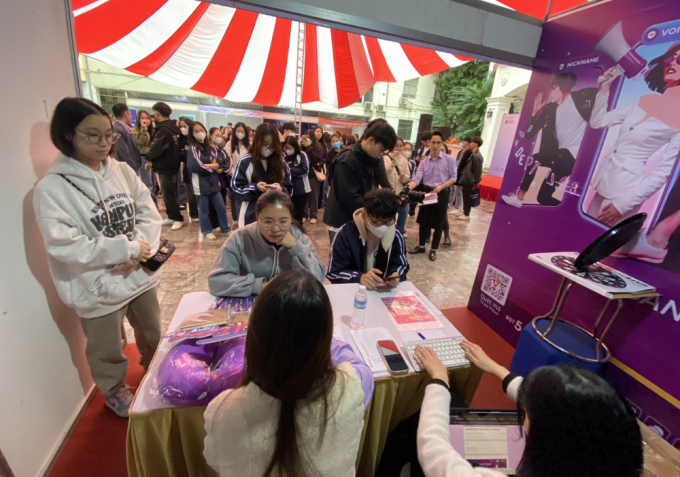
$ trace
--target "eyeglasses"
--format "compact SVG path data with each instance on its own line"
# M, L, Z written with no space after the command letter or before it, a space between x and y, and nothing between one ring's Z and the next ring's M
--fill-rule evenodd
M100 144L103 138L109 146L117 142L120 137L120 135L116 133L107 133L106 135L102 135L98 133L87 133L77 130L76 132L88 138L89 142L92 144Z
M268 230L272 229L276 227L280 230L285 230L289 227L291 223L291 219L286 219L276 222L272 220L268 219L263 219L260 223L263 228Z
M388 227L393 225L396 223L396 219L381 220L377 220L369 216L370 221L377 227L383 226L384 225L388 226Z

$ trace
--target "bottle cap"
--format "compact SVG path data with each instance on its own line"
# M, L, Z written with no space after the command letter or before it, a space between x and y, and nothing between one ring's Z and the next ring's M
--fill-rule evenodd
M364 285L360 285L359 288L360 290L365 291L366 291L366 287Z

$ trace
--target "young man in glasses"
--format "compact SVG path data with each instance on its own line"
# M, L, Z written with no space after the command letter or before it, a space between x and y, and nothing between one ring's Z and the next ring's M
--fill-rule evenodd
M374 189L364 195L364 207L356 210L351 221L340 227L333 241L331 251L327 277L333 283L360 283L370 290L383 287L394 288L402 281L407 279L406 275L409 269L403 236L396 228L396 218L400 205L400 198L390 189Z

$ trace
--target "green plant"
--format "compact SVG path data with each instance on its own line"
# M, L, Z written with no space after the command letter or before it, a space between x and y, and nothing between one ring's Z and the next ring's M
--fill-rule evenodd
M459 67L450 69L443 73L436 83L436 94L432 102L433 110L433 124L440 126L447 126L451 128L451 134L457 136L481 134L487 106L486 99L491 93L493 85L493 75L489 75L489 62L475 60Z

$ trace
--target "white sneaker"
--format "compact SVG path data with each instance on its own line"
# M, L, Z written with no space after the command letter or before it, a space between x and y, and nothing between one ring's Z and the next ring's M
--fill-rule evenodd
M209 233L204 235L204 237L208 240L216 240L217 238L215 234L213 233Z
M179 230L183 228L184 224L184 222L176 221L174 221L171 230Z
M127 418L129 417L129 410L133 401L134 396L127 386L123 386L117 391L115 393L105 397L105 405L111 409L114 413L120 417Z
M517 196L513 194L509 194L509 195L502 196L503 201L507 204L514 207L519 208L521 208L523 204L523 201L519 199L518 198Z
M175 222L175 221L169 218L168 218L164 220L163 219L162 226L169 226L174 224Z
M317 223L317 219L316 218L312 218L311 220L310 218L310 224L315 224Z
M459 220L468 221L472 220L470 216L460 215L456 218Z
M217 227L213 229L213 233L220 233L221 230L220 227Z
M643 229L628 243L612 254L613 257L624 258L631 258L652 263L659 264L663 262L668 254L668 250L667 246L661 249L655 247L648 243L647 238L647 229Z

